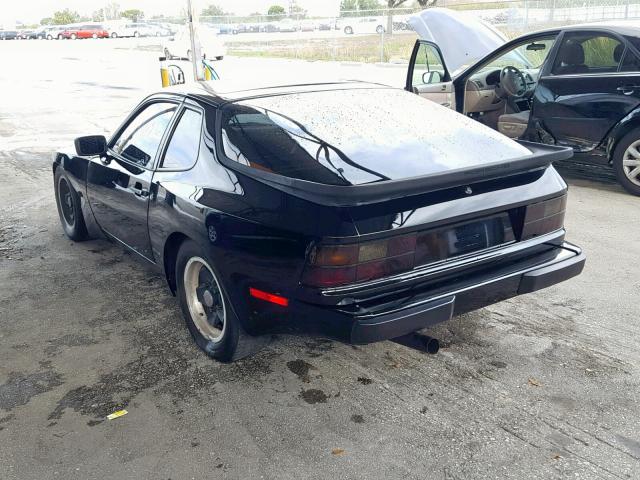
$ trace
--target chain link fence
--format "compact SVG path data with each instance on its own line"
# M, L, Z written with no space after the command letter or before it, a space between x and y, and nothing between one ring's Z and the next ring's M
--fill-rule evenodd
M400 63L408 61L416 36L408 22L409 17L424 8L404 8L368 10L347 10L338 12L332 17L311 17L299 14L288 15L232 16L199 16L199 23L205 27L212 29L221 35L231 55L293 58L309 60L321 60ZM493 25L511 38L529 31L566 24L603 21L617 19L640 19L640 0L508 0L496 1L436 0L432 6L449 8L481 19ZM184 18L164 19L172 23L184 23Z

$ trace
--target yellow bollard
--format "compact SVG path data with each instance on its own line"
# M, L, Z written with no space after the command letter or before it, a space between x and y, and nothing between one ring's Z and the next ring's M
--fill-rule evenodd
M162 87L166 87L170 86L170 82L169 71L166 64L166 58L164 57L159 57L160 63L160 68Z

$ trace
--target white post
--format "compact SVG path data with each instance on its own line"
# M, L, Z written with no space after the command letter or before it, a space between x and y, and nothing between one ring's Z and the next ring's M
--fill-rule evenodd
M188 20L188 24L190 37L191 53L191 59L193 70L194 80L196 81L205 79L200 73L202 70L199 66L200 60L201 62L200 48L196 48L196 44L195 29L193 22L193 11L192 4L191 0L187 0Z

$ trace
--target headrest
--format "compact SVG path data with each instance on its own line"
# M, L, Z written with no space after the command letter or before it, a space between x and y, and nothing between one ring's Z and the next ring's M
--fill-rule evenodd
M622 55L624 51L625 46L621 43L622 44L618 44L614 50L613 55L614 62L619 63L622 57Z
M565 65L580 65L584 64L584 50L581 44L569 41L563 45L559 53L559 60Z

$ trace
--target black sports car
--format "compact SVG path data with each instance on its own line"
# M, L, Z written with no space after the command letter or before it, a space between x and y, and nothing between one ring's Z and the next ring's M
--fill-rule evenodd
M550 163L572 155L568 148L517 142L451 110L401 90L370 84L347 82L223 92L224 86L202 83L181 91L170 89L146 98L108 141L102 136L79 137L75 143L77 154L56 153L53 166L57 204L63 229L75 241L103 234L163 270L172 293L177 294L188 327L198 345L211 356L227 362L255 349L256 336L268 332L297 330L322 332L348 342L365 343L398 337L479 307L552 285L580 273L586 260L580 248L565 241L564 221L567 187Z

